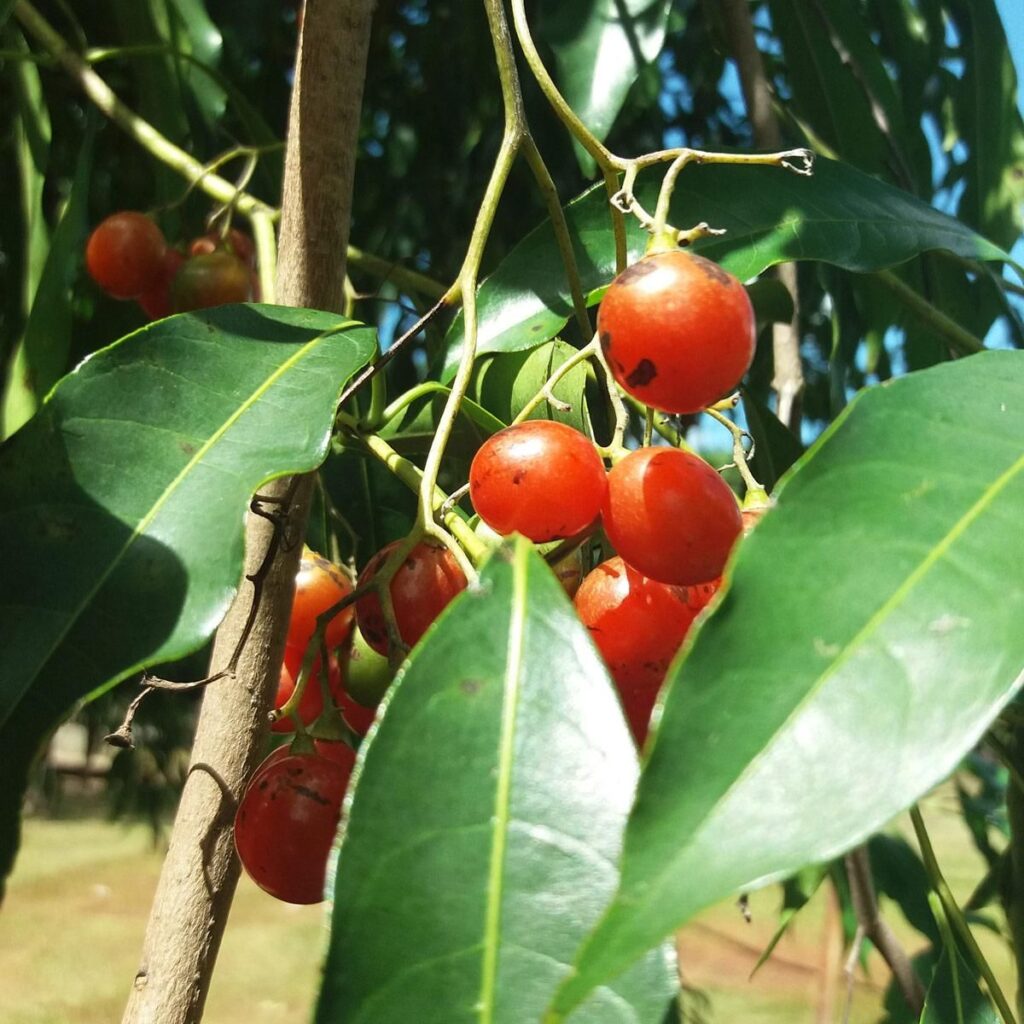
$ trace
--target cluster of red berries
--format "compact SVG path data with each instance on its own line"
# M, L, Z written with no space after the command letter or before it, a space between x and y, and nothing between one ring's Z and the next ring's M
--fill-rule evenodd
M696 455L674 448L650 447L630 452L608 471L591 440L564 425L548 421L528 421L496 433L479 450L470 469L470 496L478 516L499 534L517 532L538 543L584 534L600 521L617 554L585 576L574 597L575 607L609 667L637 744L644 742L656 697L668 667L697 616L714 595L730 552L743 528L736 497L715 470ZM696 413L735 389L753 358L755 335L753 311L741 282L707 260L675 250L648 256L619 275L607 291L599 311L598 329L602 347L618 384L647 405L672 413Z
M539 544L584 536L600 523L617 554L583 577L578 552L564 579L579 614L607 664L637 744L644 742L654 704L668 667L699 613L712 598L744 522L735 496L716 471L696 455L675 448L647 447L627 453L608 471L593 441L564 424L542 420L520 423L495 433L478 451L470 467L470 497L480 519L498 534L518 533ZM650 256L620 275L608 290L599 314L599 332L610 367L623 388L653 407L674 412L696 412L736 388L753 355L754 323L749 301L740 282L708 262L677 251ZM244 867L261 888L290 903L322 900L326 866L356 756L348 743L317 741L307 754L279 747L253 774L236 814L235 842ZM334 616L325 630L326 668L317 656L296 714L308 726L325 714L325 692L355 733L365 734L391 675L386 671L369 681L360 661L376 658L385 668L391 640L378 593L372 589ZM406 556L388 585L399 640L411 648L468 582L449 549L422 540ZM352 583L340 568L307 550L300 566L275 707L280 711L291 696L319 617L353 593ZM359 576L360 587L372 582L399 542L393 542L371 557ZM272 728L291 732L292 720L281 717Z
M251 239L241 231L232 228L225 236L212 232L192 240L185 251L169 245L159 226L149 217L137 211L121 211L108 217L97 226L89 237L85 252L86 267L94 281L110 296L119 299L135 299L150 320L160 319L174 313L258 299L258 279L255 272L255 250Z

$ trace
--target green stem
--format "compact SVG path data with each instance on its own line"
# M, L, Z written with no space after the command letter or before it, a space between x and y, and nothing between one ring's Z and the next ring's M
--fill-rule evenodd
M426 381L415 386L404 393L382 411L379 421L371 421L374 427L388 423L419 398L429 394L450 394L451 388L436 381ZM489 433L495 433L505 428L506 424L473 400L464 397L461 410L465 415Z
M347 256L349 263L379 280L392 282L400 288L417 293L431 299L440 299L448 290L446 286L426 275L369 253L350 245Z
M746 451L743 444L743 438L746 432L734 422L713 407L708 407L704 411L728 429L732 433L734 461L744 483L748 494L765 495L764 487L753 475L748 464Z
M619 169L617 159L590 131L562 96L546 68L533 40L526 17L524 0L512 0L512 12L516 33L525 58L539 86L557 115L573 136L602 169Z
M272 303L276 302L277 245L273 219L265 210L255 210L250 217L259 266L259 277L262 303Z
M962 998L960 988L960 979L958 967L958 947L950 924L941 900L935 891L929 891L928 896L928 903L937 924L945 951L945 955L949 958L957 1020L957 1024L964 1024Z
M941 902L947 918L952 924L968 952L978 972L985 981L991 997L1005 1024L1016 1024L1014 1015L991 967L978 946L967 922L940 869L923 819L918 807L914 805L909 812L918 841L924 865L934 890Z
M532 136L526 134L523 140L523 152L545 201L557 244L566 273L577 323L583 339L589 338L593 331L566 217L559 198L555 184Z
M516 416L512 423L519 423L523 421L541 404L545 401L549 401L555 398L553 391L555 387L573 368L589 359L599 357L599 345L596 336L582 348L577 350L553 371L551 375L536 395L525 404Z
M906 284L896 275L890 271L881 271L873 275L912 312L916 317L948 343L950 347L960 355L969 355L985 350L983 342L939 310Z

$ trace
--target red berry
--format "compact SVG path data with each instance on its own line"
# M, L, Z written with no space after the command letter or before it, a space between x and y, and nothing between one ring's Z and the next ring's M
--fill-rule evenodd
M475 510L489 527L503 535L517 532L538 543L569 537L587 528L598 515L608 487L604 465L593 443L582 434L564 424L543 420L534 420L511 426L500 431L486 441L474 457L469 474L470 494Z
M340 567L308 549L304 550L297 576L287 638L287 646L304 649L315 632L317 617L327 611L340 600L352 592L352 584ZM326 645L331 652L344 644L350 632L355 609L350 605L341 610L328 624L325 634Z
M602 347L618 383L630 394L649 406L671 413L695 413L735 390L752 362L755 344L755 320L749 297L739 280L709 260L678 250L648 255L622 272L608 288L598 312L598 331Z
M251 274L249 268L237 257L225 251L217 251L188 258L177 273L171 291L171 300L174 311L183 312L233 303L248 302L251 298Z
M213 231L194 239L189 245L189 256L195 256L208 254L218 251L226 251L243 261L251 270L255 265L255 248L252 239L246 234L238 229L232 228L225 239L219 232Z
M574 599L577 611L602 655L617 687L629 725L638 745L646 738L651 711L668 667L681 645L698 611L690 602L689 588L668 585L646 577L626 564L621 557L615 557L598 566L585 577Z
M321 659L317 655L299 705L298 714L304 725L308 726L320 716L324 708L323 704ZM299 676L306 648L286 647L284 660L280 671L279 682L274 704L275 710L280 710L292 696ZM330 663L328 681L330 691L337 701L342 688L342 681L339 667L332 657ZM285 716L275 721L270 728L277 733L289 733L294 731L295 725L291 716Z
M165 253L161 272L155 284L138 297L137 302L150 320L162 319L172 314L170 291L177 273L186 258L177 248L169 247Z
M236 849L246 872L266 892L288 903L311 904L322 900L328 858L339 821L342 801L351 773L351 768L324 757L311 754L281 757L274 752L255 772L239 804L234 829Z
M712 467L695 455L674 448L650 447L631 452L609 472L609 493L602 512L604 528L617 553L636 570L661 582L684 585L708 582L720 576L735 541L741 533L742 519L733 492Z
M165 253L167 246L163 233L153 220L141 213L133 211L122 211L109 216L95 228L88 240L85 252L85 262L90 275L107 294L119 299L136 298L154 286L158 281L163 270Z
M423 541L414 547L391 581L390 590L398 631L404 643L411 647L420 639L430 625L453 598L466 587L467 581L451 552L446 548ZM388 646L387 630L380 602L376 593L371 592L357 602L356 616L359 627L368 644L379 653L386 654ZM390 553L401 542L395 541L381 549L365 566L359 578L359 585L367 583L375 576Z

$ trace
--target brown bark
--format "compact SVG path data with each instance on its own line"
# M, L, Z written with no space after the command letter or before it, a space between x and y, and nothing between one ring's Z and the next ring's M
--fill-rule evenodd
M283 538L267 572L257 612L234 673L211 684L205 693L188 775L147 927L141 962L123 1019L126 1024L191 1024L200 1020L240 870L233 844L232 825L237 800L266 743L267 719L281 661L296 571L307 519L312 477L298 480L283 525ZM308 0L293 92L287 147L279 264L279 300L285 304L341 311L358 126L373 0ZM224 668L242 636L253 597L253 587L245 580L216 637L211 669ZM246 574L261 567L275 528L266 518L249 515L246 526ZM289 479L270 482L260 494L280 499L289 491Z

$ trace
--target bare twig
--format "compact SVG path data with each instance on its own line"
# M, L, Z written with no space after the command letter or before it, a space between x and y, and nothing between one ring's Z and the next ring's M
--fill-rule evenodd
M886 921L881 917L872 877L869 854L866 847L860 846L845 857L845 864L850 886L852 901L859 927L879 952L893 973L894 978L908 1006L915 1016L920 1016L924 1003L925 993L920 981L913 969L910 959Z

